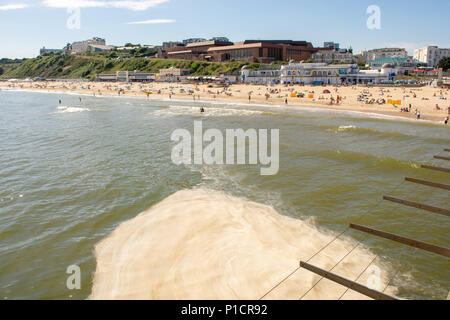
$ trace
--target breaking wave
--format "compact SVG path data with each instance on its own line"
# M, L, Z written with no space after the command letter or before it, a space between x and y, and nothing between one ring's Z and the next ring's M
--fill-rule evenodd
M222 108L204 107L205 111L204 113L200 113L200 106L170 106L159 110L152 112L152 115L159 116L167 117L184 115L190 115L206 117L231 116L239 115L240 116L261 115L265 113L262 111L244 109Z
M91 110L87 108L77 107L59 106L57 109L59 110L55 113L71 113L80 112L89 111Z

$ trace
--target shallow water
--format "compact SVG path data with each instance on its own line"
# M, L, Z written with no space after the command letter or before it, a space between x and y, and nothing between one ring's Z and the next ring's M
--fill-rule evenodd
M420 169L421 164L449 165L432 157L450 146L450 130L442 126L352 113L310 108L228 104L224 103L205 104L206 114L200 115L196 103L177 101L152 101L130 98L86 97L80 102L77 95L0 91L0 299L84 299L90 295L95 267L94 247L122 223L131 219L177 191L195 188L214 190L273 207L279 213L315 225L324 233L340 232L367 212L357 223L443 246L449 247L449 226L447 217L380 201L382 195L387 194L448 209L448 191L402 183L405 175L449 184L449 175ZM193 131L194 120L203 120L203 129L280 128L280 172L274 176L260 176L258 166L177 166L172 164L170 135L176 127ZM364 243L384 263L399 297L417 299L445 299L450 285L448 259L385 240L370 236ZM66 267L77 264L82 269L82 290L66 289ZM356 231L349 231L345 234L356 241L367 237ZM61 97L63 107L57 104Z

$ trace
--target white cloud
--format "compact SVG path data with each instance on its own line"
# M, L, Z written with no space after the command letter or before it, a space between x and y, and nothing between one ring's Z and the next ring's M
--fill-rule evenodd
M13 4L9 5L4 5L0 6L0 11L6 11L11 10L24 9L29 7L28 5L24 4Z
M46 7L57 8L118 8L127 9L135 11L144 11L148 9L169 1L170 0L120 0L116 1L96 0L44 0L43 3Z
M129 24L156 24L173 23L177 21L170 19L152 19L150 20L142 21L132 22L126 23Z

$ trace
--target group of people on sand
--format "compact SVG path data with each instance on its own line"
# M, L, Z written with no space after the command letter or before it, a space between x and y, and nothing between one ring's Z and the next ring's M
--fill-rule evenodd
M342 99L343 98L339 95L338 94L335 100L333 96L331 96L329 105L330 104L331 105L335 104L339 105L341 103Z

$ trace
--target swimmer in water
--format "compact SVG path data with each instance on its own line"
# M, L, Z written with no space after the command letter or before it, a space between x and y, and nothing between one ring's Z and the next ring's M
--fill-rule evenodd
M201 114L202 113L206 112L205 111L205 110L202 106L200 109Z

